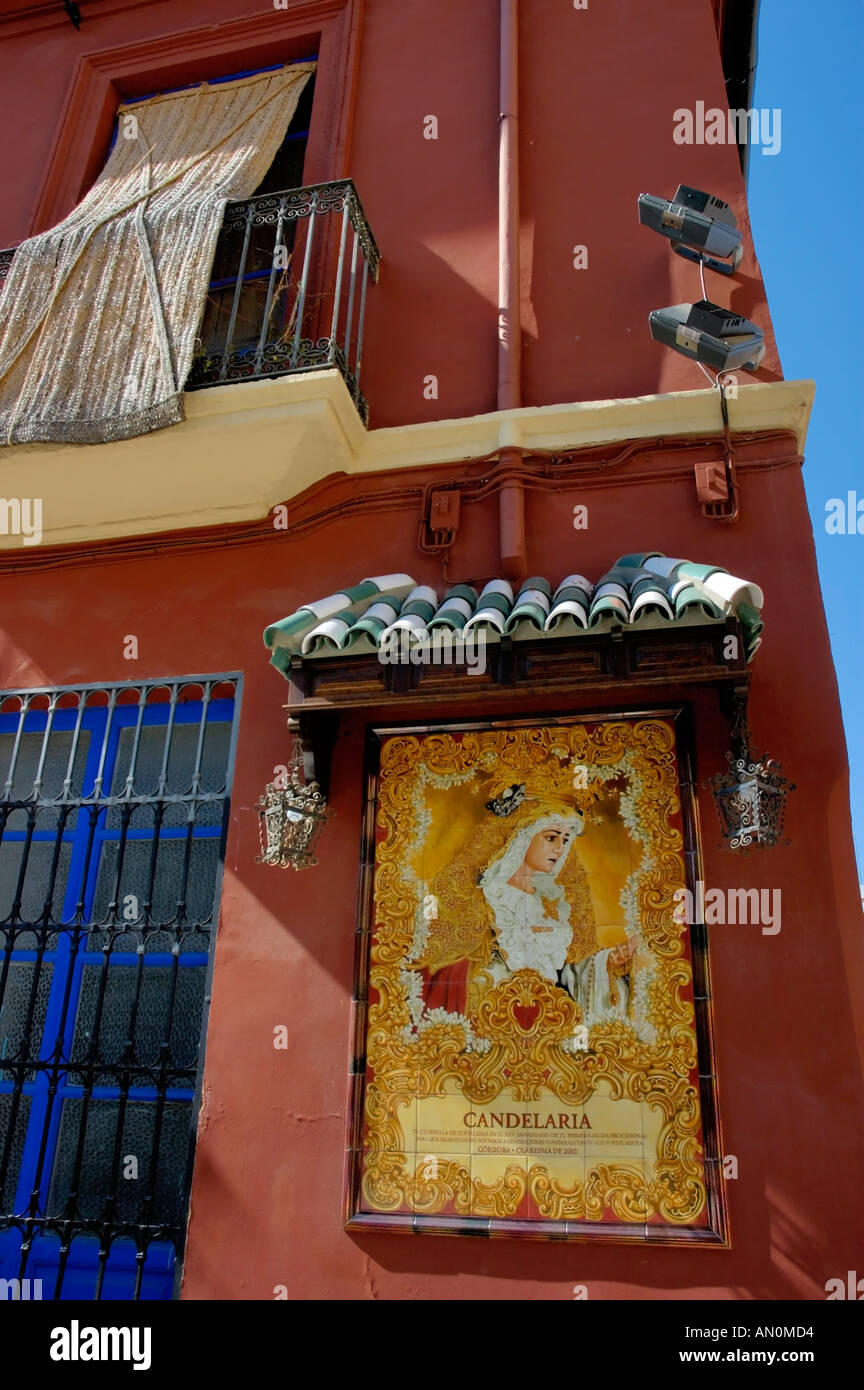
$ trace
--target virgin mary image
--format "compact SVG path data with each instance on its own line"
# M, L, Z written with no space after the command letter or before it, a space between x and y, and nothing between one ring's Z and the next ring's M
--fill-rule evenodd
M451 861L433 880L425 909L425 940L412 965L423 973L425 1008L471 1016L484 993L518 970L533 970L568 993L580 1007L585 1026L627 1016L633 964L639 941L634 935L613 948L599 949L587 876L574 846L584 831L584 818L574 805L554 795L527 796L523 786L516 786L487 804L488 817L469 837Z

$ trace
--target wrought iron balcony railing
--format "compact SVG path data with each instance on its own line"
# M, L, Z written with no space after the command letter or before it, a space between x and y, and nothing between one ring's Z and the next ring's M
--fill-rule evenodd
M200 347L186 389L331 367L340 369L364 423L369 413L359 385L368 280L378 278L379 252L352 180L340 181L261 195L226 207L200 334Z
M368 406L359 386L368 282L378 278L379 252L352 180L345 180L254 196L226 207L192 368L186 383L186 390L334 367L342 374L363 421L368 423ZM2 284L15 249L0 252L0 280Z

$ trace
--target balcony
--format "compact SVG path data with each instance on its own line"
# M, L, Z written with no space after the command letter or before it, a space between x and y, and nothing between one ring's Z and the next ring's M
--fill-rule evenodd
M201 328L200 347L185 387L190 389L335 367L340 371L363 422L368 424L368 407L359 385L368 281L378 277L379 252L352 180L344 180L258 196L226 206Z
M335 496L352 495L354 480L395 469L407 471L490 457L505 446L543 455L642 439L703 439L716 431L716 391L706 389L631 399L556 404L370 429L360 384L368 281L377 279L379 252L350 179L314 186L266 191L226 208L199 332L200 344L186 386L184 420L170 428L93 446L60 443L0 444L0 498L43 498L43 547L108 543L225 526L250 526L250 534L267 533L274 524L273 508L332 478ZM793 432L802 451L813 397L812 382L782 381L743 386L736 404L736 429L742 433ZM20 564L32 566L40 550L0 527L0 555L21 550ZM764 460L764 446L757 441L739 447L741 462ZM0 285L16 253L0 250ZM274 183L290 182L291 170L278 170ZM705 459L705 446L695 446L694 463Z
M336 368L341 373L362 422L368 425L368 405L359 387L368 283L378 278L379 252L352 180L344 180L258 195L226 206L193 365L184 388L189 391L233 383ZM0 284L5 280L15 249L0 250Z

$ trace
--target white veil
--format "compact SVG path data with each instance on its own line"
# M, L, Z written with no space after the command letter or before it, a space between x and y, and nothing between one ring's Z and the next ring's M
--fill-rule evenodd
M584 821L581 816L562 813L546 813L525 825L513 836L503 855L485 870L479 879L479 885L487 901L494 905L499 898L500 890L521 866L531 842L536 835L552 827L563 826L570 831L570 837L559 860L552 872L535 872L534 879L537 890L543 897L560 899L564 898L564 889L557 881L558 875L562 872L577 837L583 833Z

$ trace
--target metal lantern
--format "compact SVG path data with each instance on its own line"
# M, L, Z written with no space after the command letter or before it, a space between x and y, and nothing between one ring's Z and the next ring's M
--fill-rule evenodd
M782 775L780 764L764 755L757 758L750 752L750 733L746 720L746 710L742 705L737 711L732 730L734 748L726 754L728 768L708 780L717 808L726 848L733 851L746 851L751 847L770 848L779 844L782 831L787 793L795 789L794 784Z
M275 783L267 784L264 795L258 799L259 829L261 853L255 862L285 869L290 867L296 871L317 865L314 850L329 813L324 796L316 781L304 782L301 777L302 756L298 739L289 768L287 786L281 787Z

